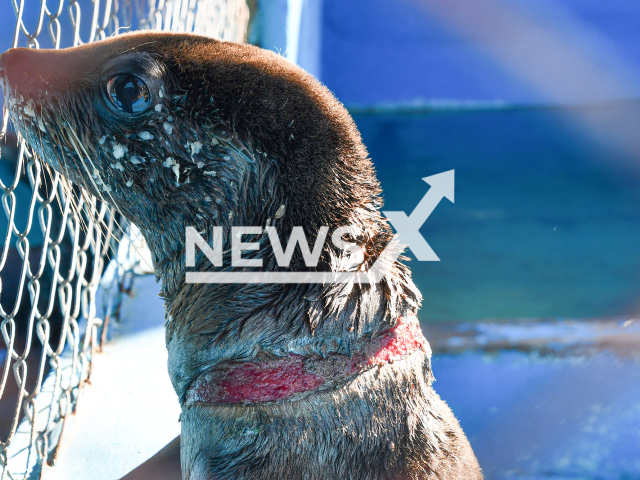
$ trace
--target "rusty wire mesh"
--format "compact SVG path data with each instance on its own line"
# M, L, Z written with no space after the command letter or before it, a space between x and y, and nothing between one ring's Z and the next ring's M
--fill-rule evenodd
M101 303L107 306L98 312L98 288L117 295L124 290L122 283L140 261L131 261L131 242L119 233L118 224L131 235L134 227L117 218L110 207L74 188L77 198L73 199L57 173L44 171L23 139L18 138L11 178L0 179L3 209L7 218L0 264L0 363L0 409L0 479L43 478L44 466L54 466L65 425L77 407L82 387L90 380L92 361L106 335L106 324L116 300L112 295ZM16 26L12 45L36 48L61 48L95 41L132 29L192 32L228 40L241 41L245 39L249 13L245 0L71 0L0 0L11 3L16 17ZM7 119L4 111L3 134L7 132ZM103 275L110 258L109 275ZM38 247L32 240L39 237ZM79 208L71 208L74 200Z

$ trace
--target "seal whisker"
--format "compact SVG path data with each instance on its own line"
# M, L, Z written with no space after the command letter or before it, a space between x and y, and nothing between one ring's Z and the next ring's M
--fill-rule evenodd
M80 203L72 185L68 179L64 176L60 174L60 185L64 194L70 199L70 205L73 211L85 232L88 232L88 226L80 209ZM70 170L67 164L67 160L65 155L57 155L61 166L64 170L69 171ZM57 124L53 124L59 134L60 139L64 137ZM83 185L79 186L81 193L83 190ZM84 184L84 177L79 180Z
M75 151L82 165L86 172L88 177L93 185L98 196L102 201L106 201L102 195L98 186L93 179L93 176L86 165L83 154L79 151L78 144L81 148L89 161L88 155L85 150L77 136L73 130L69 128L65 128L64 131L72 134L78 142L77 144L72 138L68 137L67 138L71 144ZM98 170L94 167L94 172L97 172L98 178L104 186L103 181Z
M38 154L34 152L34 157L36 161L40 163L41 167L41 171L44 178L45 190L46 190L47 198L49 198L50 194L48 190L49 188L48 182L45 180L47 175L52 186L52 194L55 187L56 183L60 183L63 179L66 180L65 178L61 176L56 180L55 176L58 172L52 173L52 168L43 160L42 160ZM61 213L63 208L61 199L59 195L55 195L55 199L59 209Z
M80 145L83 151L86 156L86 160L88 160L94 170L94 172L98 172L98 177L104 186L106 185L100 175L100 171L96 168L91 159L89 155L73 130L69 129L68 131L73 134L78 143L73 142L74 147L79 156L82 163L90 178L92 178L91 174L86 166L82 157L77 150L77 145ZM106 190L107 194L111 200L111 202L106 202L113 206L113 207L118 213L124 217L115 200L112 196L109 190ZM96 186L94 181L94 187L96 187L97 192L101 200L105 201ZM122 233L125 234L124 230L121 229Z
M109 190L105 190L112 202L106 202L93 180L93 176L84 162L85 157L89 162L94 170L94 172L98 172L98 179L105 185L106 185L101 176L99 171L95 166L86 150L75 133L70 127L64 130L74 135L76 142L69 138L70 142L73 146L84 168L92 182L96 191L100 197L100 200L113 206L114 209L124 218L126 218L118 207ZM135 245L133 241L115 218L114 217L114 222L124 237L128 240L131 247L138 253L140 258L146 263L147 263L142 254ZM99 220L107 232L108 228L104 220ZM78 150L78 144L86 156L84 157ZM118 244L121 241L115 237ZM152 266L147 264L148 268L152 268Z
M78 144L71 138L67 137L74 149L79 158L81 163L93 185L101 201L107 203L97 186L95 182L91 173L85 163L83 157L78 148ZM88 217L93 219L107 229L107 226L103 219L101 219L95 210L95 206L89 200L87 197L84 197L86 194L84 189L80 189L81 194L85 200L83 203L85 205L85 209L87 205L92 205L93 209L92 207L91 215ZM74 130L66 129L64 130L73 134L77 138L77 137L73 131ZM123 230L118 223L118 226L124 235L126 235ZM115 206L114 208L121 214ZM102 179L99 176L99 178L102 183ZM89 226L86 226L87 231ZM86 149L84 152L86 153Z
M43 178L42 183L44 183L47 198L49 198L49 184L46 177L48 174L49 181L51 182L52 190L55 190L55 186L59 179L64 178L60 176L57 180L52 173L52 168L40 156L34 149L33 154L34 158L40 165ZM43 132L39 129L35 131L40 145L40 151L44 150ZM61 212L63 211L62 203L59 196L55 195L56 201ZM39 114L42 115L42 110Z
M6 134L8 127L9 117L10 117L9 113L10 113L7 105L7 101L5 100L2 110L3 112L3 117L2 124L0 130L0 140L1 142L4 138ZM4 95L7 95L6 91Z
M113 206L118 213L122 216L122 213L117 206L113 198L108 190L106 191L112 201L107 203L95 182L92 174L89 170L84 160L88 160L96 173L97 171L98 178L102 185L106 185L101 176L99 171L92 162L89 155L73 130L69 128L65 129L65 131L70 133L74 136L76 141L70 138L68 138L77 154L82 165L93 185L100 200ZM80 152L78 148L78 144L83 151L84 157ZM82 193L84 196L84 191Z

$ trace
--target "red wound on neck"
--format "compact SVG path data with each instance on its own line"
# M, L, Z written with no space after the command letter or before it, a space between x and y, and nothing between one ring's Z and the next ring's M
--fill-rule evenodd
M186 403L221 404L248 404L283 400L304 392L316 390L323 386L336 386L356 374L374 366L393 362L417 350L428 351L427 344L416 319L406 320L400 317L395 327L381 336L374 339L350 358L345 355L331 355L323 359L309 359L296 354L270 361L241 363L221 365L199 377L187 393Z
M319 375L305 371L304 358L298 355L290 355L287 357L264 364L248 363L229 369L225 377L217 383L217 403L266 402L275 401L288 398L297 393L317 389L325 382Z
M418 321L407 321L402 317L400 317L395 327L381 337L378 350L373 357L369 360L369 364L380 364L392 362L418 349L425 349L426 341L422 333Z

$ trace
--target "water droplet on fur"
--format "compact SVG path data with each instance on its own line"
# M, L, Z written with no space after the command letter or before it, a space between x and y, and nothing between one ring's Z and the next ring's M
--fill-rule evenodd
M117 143L113 146L113 154L116 159L118 159L123 158L125 154L128 150L127 147Z
M25 114L31 117L35 117L37 115L36 114L33 103L31 102L30 102L25 105L24 110Z
M191 144L191 154L194 155L199 154L202 149L203 146L201 142L197 141Z

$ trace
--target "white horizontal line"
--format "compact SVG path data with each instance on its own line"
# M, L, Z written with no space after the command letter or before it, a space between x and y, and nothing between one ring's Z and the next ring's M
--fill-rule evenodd
M186 283L209 283L228 284L232 283L245 284L272 284L281 283L304 284L321 284L336 283L340 284L353 282L364 283L376 283L374 276L361 272L186 272Z

